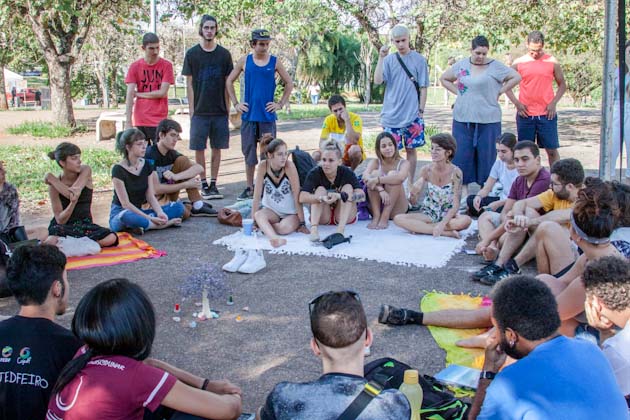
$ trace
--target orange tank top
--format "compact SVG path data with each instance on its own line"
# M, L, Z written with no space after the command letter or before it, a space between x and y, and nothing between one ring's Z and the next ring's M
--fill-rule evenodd
M530 116L538 116L546 114L546 107L553 99L555 95L553 88L554 76L554 63L551 59L551 55L545 54L540 59L525 62L517 64L517 71L522 77L520 84L519 101L526 105Z

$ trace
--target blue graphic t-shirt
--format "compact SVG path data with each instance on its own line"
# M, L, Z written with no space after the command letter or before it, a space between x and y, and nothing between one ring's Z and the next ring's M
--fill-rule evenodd
M367 381L362 377L339 373L330 373L322 376L316 381L304 383L296 383L284 382L277 384L273 390L268 396L266 402L261 411L261 420L336 420L339 416L352 402L363 389ZM397 420L410 418L410 406L405 396L397 390L389 389L382 392L370 402L356 420Z

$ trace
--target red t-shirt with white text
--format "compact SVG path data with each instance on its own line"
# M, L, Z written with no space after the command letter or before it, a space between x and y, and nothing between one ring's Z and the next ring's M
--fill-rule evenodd
M174 80L173 67L170 61L160 58L155 64L149 65L143 58L133 62L128 71L125 79L125 83L135 83L137 86L137 92L144 93L156 91L160 89L161 85L165 82L174 85ZM133 109L133 125L138 126L157 127L160 121L168 117L168 97L150 99L140 98L136 97Z
M87 364L63 389L60 393L52 395L48 407L46 420L80 420L87 419L112 420L117 419L142 420L145 408L155 411L175 384L177 379L168 373L139 361L123 356L98 356L91 359Z

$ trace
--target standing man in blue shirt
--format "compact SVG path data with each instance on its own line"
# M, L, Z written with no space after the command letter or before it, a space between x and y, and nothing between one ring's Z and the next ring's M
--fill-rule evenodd
M264 133L270 133L275 139L277 117L276 112L288 103L293 87L293 81L282 64L275 56L268 53L271 39L269 30L261 29L252 30L250 44L254 52L241 58L226 80L228 93L236 110L242 113L241 138L241 144L246 166L246 189L237 197L238 201L253 198L255 166L258 162L257 153L257 143ZM243 101L239 103L234 88L234 82L238 79L241 72L245 72L244 84L240 92L244 92ZM276 87L276 72L284 82L284 94L279 102L273 101Z
M408 28L402 25L396 25L391 31L391 39L397 50L396 54L389 54L390 45L384 45L379 52L379 56L374 76L374 82L379 85L385 83L385 92L381 117L381 124L384 130L392 134L396 140L399 150L406 148L406 157L410 164L409 179L409 187L413 184L416 170L417 154L416 149L425 145L424 130L424 110L427 98L427 87L429 83L427 60L417 52L410 49L410 36ZM410 80L405 67L414 79Z

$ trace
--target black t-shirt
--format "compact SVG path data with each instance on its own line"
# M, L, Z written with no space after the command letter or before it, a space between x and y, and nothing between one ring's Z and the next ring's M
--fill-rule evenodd
M162 155L159 150L157 145L153 145L148 147L145 153L145 159L149 161L153 166L158 176L159 183L167 183L167 180L163 178L164 172L172 170L174 164L176 159L183 155L175 150L168 150L166 155Z
M70 331L47 319L15 316L0 323L0 420L14 420L18 419L31 420L44 419L52 390L62 369L73 357L82 344Z
M115 164L112 169L112 178L117 178L123 181L130 202L139 209L146 201L146 192L148 188L148 183L149 177L153 171L151 163L145 160L143 167L138 175L135 175L129 172L119 164ZM114 189L113 203L120 206L122 205Z
M344 185L349 184L353 186L353 189L361 189L362 187L355 174L351 169L342 165L338 165L337 174L334 182L332 185L319 165L310 170L302 187L301 190L313 194L318 186L322 186L328 190L334 190L339 191Z
M186 52L182 71L182 75L187 76L192 76L192 81L194 96L194 115L204 115L208 116L217 115L228 115L225 102L225 82L227 77L233 69L233 62L230 52L218 44L214 50L209 52L204 50L197 44Z

